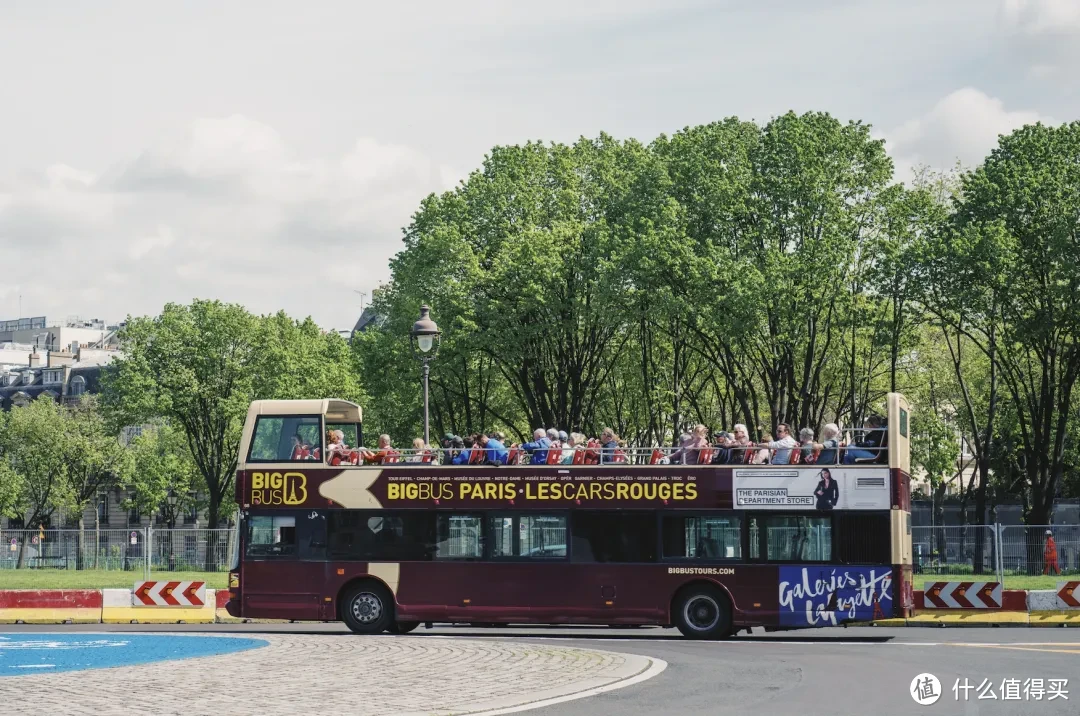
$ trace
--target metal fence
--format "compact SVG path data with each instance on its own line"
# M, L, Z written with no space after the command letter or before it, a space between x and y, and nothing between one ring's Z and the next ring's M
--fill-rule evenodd
M915 572L920 573L993 578L1007 583L1010 577L1050 574L1080 574L1080 525L1038 525L982 525L912 527L912 538ZM1047 540L1052 535L1056 546L1056 560L1048 559L1046 552Z
M147 527L139 529L0 530L0 569L114 570L147 573L170 571L224 572L228 570L234 542L234 531L229 529L158 529Z

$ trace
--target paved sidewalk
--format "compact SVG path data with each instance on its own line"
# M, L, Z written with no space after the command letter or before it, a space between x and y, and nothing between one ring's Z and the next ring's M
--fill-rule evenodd
M635 655L521 642L432 637L259 634L270 646L235 654L50 675L38 674L0 679L0 702L5 713L90 714L214 714L342 714L372 716L411 714L464 714L499 711L598 689L619 688L659 673L666 665L661 661Z

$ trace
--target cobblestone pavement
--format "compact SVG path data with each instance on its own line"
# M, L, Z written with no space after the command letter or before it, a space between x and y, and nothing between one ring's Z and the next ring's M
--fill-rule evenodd
M102 716L109 714L339 714L380 716L386 714L463 714L506 709L620 684L632 678L661 672L664 662L641 656L570 647L502 641L430 637L258 634L269 646L233 654L115 668L0 678L0 712L16 714L92 714Z

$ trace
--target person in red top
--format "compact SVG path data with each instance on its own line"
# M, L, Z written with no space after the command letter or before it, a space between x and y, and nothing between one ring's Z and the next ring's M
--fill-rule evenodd
M394 460L399 455L392 447L390 438L388 434L383 434L378 437L377 450L373 452L366 450L362 452L361 456L366 463L371 463L380 464Z
M1044 576L1052 573L1060 575L1060 568L1058 562L1058 558L1056 544L1051 530L1046 530L1046 542L1044 552Z

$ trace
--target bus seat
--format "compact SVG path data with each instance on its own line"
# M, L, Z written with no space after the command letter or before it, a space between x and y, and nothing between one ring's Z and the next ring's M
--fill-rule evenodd
M698 460L697 464L702 465L711 464L715 449L711 448L700 449L698 455Z
M650 460L650 465L657 465L663 457L663 452L658 448L653 450Z
M521 452L519 445L515 444L509 449L506 465L514 465L518 464L519 459Z
M573 457L573 465L580 465L584 464L586 453L585 449L575 449Z
M801 460L801 448L793 448L790 454L789 464L795 465L800 464Z
M561 444L559 441L555 441L550 448L548 448L546 463L550 465L557 464L561 461Z
M486 452L483 448L477 447L472 447L468 464L472 465L476 464L480 464L484 461L484 457Z

